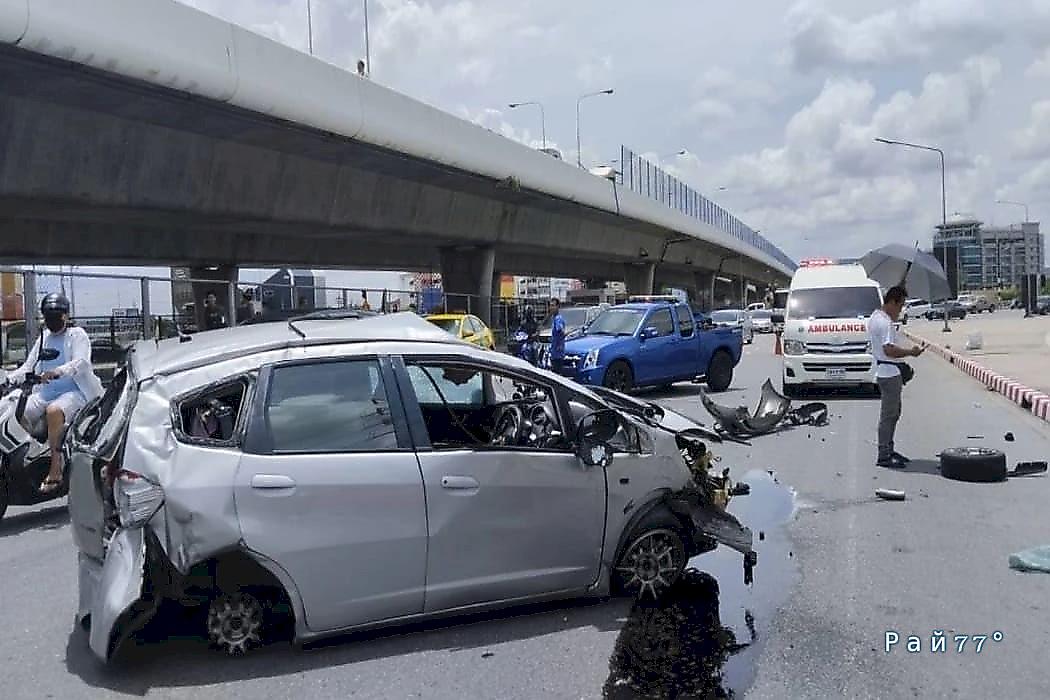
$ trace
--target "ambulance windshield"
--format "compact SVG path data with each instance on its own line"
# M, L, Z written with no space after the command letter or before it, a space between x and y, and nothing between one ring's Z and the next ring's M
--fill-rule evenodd
M869 286L862 287L842 287L792 290L789 296L786 317L790 319L823 319L866 318L881 305L877 288Z

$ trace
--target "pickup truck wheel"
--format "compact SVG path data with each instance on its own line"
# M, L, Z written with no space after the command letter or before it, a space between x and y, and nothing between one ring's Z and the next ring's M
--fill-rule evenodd
M733 363L732 358L729 353L723 350L720 350L715 353L710 362L707 373L707 382L709 389L713 392L722 392L729 388L733 377Z
M617 360L608 367L604 376L603 383L605 387L622 393L631 389L634 383L632 370L628 364L621 360Z
M940 467L942 476L950 479L971 482L996 482L1005 480L1007 476L1006 456L1002 451L986 448L971 447L967 448L950 448L943 451L940 456Z

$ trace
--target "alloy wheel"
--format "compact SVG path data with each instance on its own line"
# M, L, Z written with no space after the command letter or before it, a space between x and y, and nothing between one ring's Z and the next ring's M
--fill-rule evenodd
M649 594L656 600L665 593L675 582L686 564L686 553L680 536L670 529L658 529L647 532L637 539L627 548L616 571L623 577L625 590L637 590L638 597L642 598Z

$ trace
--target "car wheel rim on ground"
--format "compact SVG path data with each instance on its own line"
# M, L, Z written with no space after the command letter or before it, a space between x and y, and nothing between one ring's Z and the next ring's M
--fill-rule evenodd
M262 643L262 631L264 611L258 600L252 596L244 594L222 595L213 600L209 608L207 625L209 640L228 655L242 655Z
M662 595L674 584L687 562L683 543L678 534L668 529L658 529L646 533L632 542L626 550L616 571L622 576L624 590L637 591L639 599L649 595L656 599Z

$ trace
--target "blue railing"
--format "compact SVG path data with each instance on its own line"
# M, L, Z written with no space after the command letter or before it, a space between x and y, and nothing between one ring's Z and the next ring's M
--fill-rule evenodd
M724 231L772 257L792 270L797 267L796 263L776 246L724 209L687 185L664 171L652 162L639 156L627 147L622 146L620 164L617 170L617 182L631 190L661 202L672 208Z

